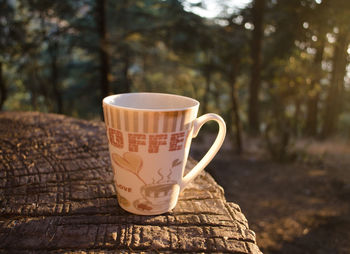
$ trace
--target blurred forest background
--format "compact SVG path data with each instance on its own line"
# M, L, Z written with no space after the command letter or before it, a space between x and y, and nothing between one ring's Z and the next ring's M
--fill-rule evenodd
M0 63L0 109L5 110L29 110L60 113L88 119L95 118L100 114L101 99L109 94L138 91L163 92L181 94L198 99L201 103L202 112L216 112L223 115L240 151L242 141L242 128L252 134L263 132L284 132L283 136L297 136L328 137L336 133L345 137L350 137L350 104L349 47L350 2L342 0L256 0L240 9L231 7L235 1L215 1L222 10L212 19L204 18L188 10L206 7L205 2L178 0L122 0L118 1L98 0L61 1L37 0L2 0L0 8L0 44L1 48Z
M247 148L252 137L261 137L265 148L274 160L289 162L297 157L290 151L296 140L325 140L335 136L346 142L344 147L349 147L350 133L350 1L342 0L253 0L235 8L240 1L218 0L66 0L0 0L0 109L4 111L26 110L59 113L87 119L99 119L101 114L101 99L107 95L128 92L161 92L181 94L201 101L201 113L214 112L223 116L227 124L230 143L234 152L239 154ZM253 228L257 233L264 251L285 237L277 236L272 240L258 232L268 232L268 225L260 225L254 214L242 200ZM197 13L212 7L214 2L216 14L209 18ZM350 193L350 181L341 185ZM310 234L302 226L299 235ZM276 234L276 229L271 227L271 234ZM238 161L243 169L246 162ZM305 225L302 219L296 220L301 225ZM287 222L285 229L292 228ZM345 149L348 158L350 149ZM304 184L312 186L312 181ZM260 178L263 183L267 178ZM292 235L299 231L295 229Z

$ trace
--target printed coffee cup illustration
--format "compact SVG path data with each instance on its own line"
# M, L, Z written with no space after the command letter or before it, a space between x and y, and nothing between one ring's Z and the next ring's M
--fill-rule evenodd
M161 205L170 201L171 195L173 193L176 191L176 183L175 182L171 183L151 184L141 187L141 193L146 200L153 204Z
M170 211L176 206L179 194L200 172L212 159L221 147L226 133L225 123L220 116L210 113L197 118L199 102L191 98L171 94L151 93L129 93L109 96L103 100L103 108L111 159L119 205L124 209L132 213L144 215L160 214ZM202 125L211 119L219 123L219 134L207 153L190 172L183 176L192 138L196 137Z

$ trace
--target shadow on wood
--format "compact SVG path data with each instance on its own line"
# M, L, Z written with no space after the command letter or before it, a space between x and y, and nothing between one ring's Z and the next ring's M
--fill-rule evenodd
M60 115L36 113L0 113L1 168L0 175L1 204L0 223L0 251L43 251L70 251L74 252L85 251L130 251L134 252L147 251L170 251L260 253L256 244L254 232L249 229L247 221L236 204L226 202L223 190L208 173L204 172L184 190L175 209L171 212L157 216L141 216L130 214L119 207L116 198L104 124L100 122L91 122L70 118ZM193 168L194 161L190 159L186 167Z

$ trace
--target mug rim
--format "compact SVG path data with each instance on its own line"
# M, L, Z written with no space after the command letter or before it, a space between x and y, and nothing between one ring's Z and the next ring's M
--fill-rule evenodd
M190 97L185 96L181 95L166 93L145 92L132 92L130 93L122 93L118 94L110 95L104 98L102 102L107 105L111 107L127 110L141 111L158 112L169 112L184 111L189 109L193 109L199 107L200 103L199 101ZM174 108L161 108L157 109L151 108L140 108L130 107L118 105L113 104L108 101L109 100L115 97L119 97L127 95L128 96L132 95L134 94L152 95L165 96L176 97L192 101L194 104L193 106Z

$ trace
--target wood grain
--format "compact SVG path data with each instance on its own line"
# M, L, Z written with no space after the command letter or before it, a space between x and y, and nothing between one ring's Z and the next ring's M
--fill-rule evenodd
M57 253L68 252L76 253L87 252L119 253L160 252L206 252L261 253L256 244L254 232L249 229L247 221L237 205L225 201L223 190L208 173L204 172L182 193L177 206L172 212L157 216L137 216L124 211L118 206L110 163L104 124L100 122L90 122L53 114L9 112L0 113L0 252L28 253L53 252ZM191 168L194 162L190 160L187 166Z

